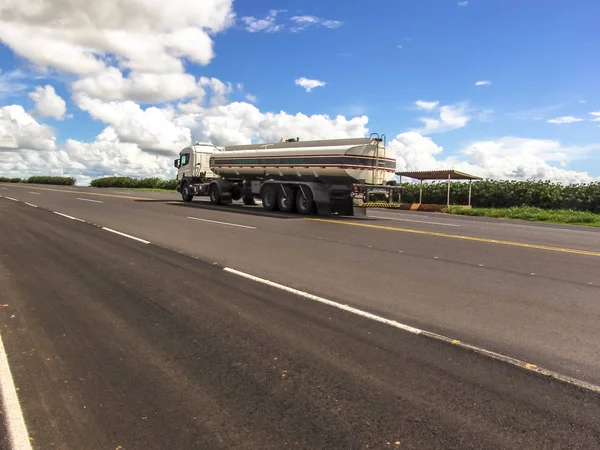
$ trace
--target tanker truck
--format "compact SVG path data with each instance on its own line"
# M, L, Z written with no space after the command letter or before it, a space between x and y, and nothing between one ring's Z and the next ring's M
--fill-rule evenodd
M173 165L178 169L178 190L184 202L191 202L195 196L208 196L213 205L226 205L241 199L247 205L254 205L256 199L261 199L264 210L290 213L328 215L334 213L345 215L354 215L354 203L359 199L367 199L372 192L390 200L399 198L400 187L392 186L395 173L396 160L385 146L385 137L374 134L369 137L361 138L303 141L298 138L284 139L277 143L267 143L218 147L210 143L197 143L182 150Z

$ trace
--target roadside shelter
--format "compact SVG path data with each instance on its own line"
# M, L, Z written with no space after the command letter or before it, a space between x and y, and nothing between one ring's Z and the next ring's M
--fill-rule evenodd
M400 184L403 176L410 178L420 180L419 203L420 205L422 202L423 186L423 181L434 181L447 180L447 206L450 207L450 200L451 180L469 180L468 206L471 206L472 180L481 180L482 178L477 176L468 174L454 170L436 170L434 171L409 171L399 172L395 173L400 177Z

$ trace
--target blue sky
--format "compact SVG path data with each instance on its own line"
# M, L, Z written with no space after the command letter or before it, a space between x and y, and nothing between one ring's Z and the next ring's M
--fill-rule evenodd
M497 142L510 137L560 143L556 151L567 155L551 165L600 177L600 122L593 122L591 112L600 111L600 90L598 86L600 43L600 3L591 1L521 0L471 0L464 2L441 0L379 0L347 2L341 8L339 2L306 0L300 1L237 1L230 7L236 18L212 34L214 55L208 64L198 64L189 57L181 57L186 74L220 80L233 86L224 103L245 102L248 92L257 98L253 103L262 112L351 117L368 115L368 131L386 133L390 141L399 134L416 131L444 149L442 154L433 149L429 154L462 160L474 142ZM0 106L19 104L41 124L53 128L58 149L69 139L90 143L108 126L120 128L98 112L83 111L73 97L75 81L86 76L51 64L39 64L42 59L0 34L0 78L9 89L4 91L0 80ZM66 101L67 114L59 120L31 112L37 107L28 94L37 86L49 85ZM438 119L445 105L468 122L426 130L420 118ZM166 102L136 101L142 109L175 107L190 98L181 97ZM326 83L307 92L294 81L302 77ZM98 58L115 67L122 56L100 49ZM263 19L271 14L270 26L248 32L252 18ZM301 30L297 30L299 16L319 20ZM417 100L440 103L429 111L414 105ZM106 102L129 100L108 96L99 99ZM548 120L567 117L566 123L548 123ZM120 66L121 72L127 78L132 68ZM479 86L474 85L485 79L491 84ZM192 138L196 138L195 127L190 127ZM231 117L227 126L236 127ZM339 21L325 27L325 21ZM258 131L251 139L261 139ZM24 89L10 90L21 84Z

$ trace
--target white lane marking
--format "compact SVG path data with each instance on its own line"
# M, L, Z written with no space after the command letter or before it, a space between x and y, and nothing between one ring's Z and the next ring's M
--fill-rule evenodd
M55 211L53 211L53 213L69 219L78 221L86 223L85 222L85 221L81 219L71 216Z
M258 277L230 268L224 268L225 271L258 282L298 295L348 312L382 323L416 334L421 334L422 330L400 323L396 321L387 319L362 310L345 305L308 293Z
M149 241L139 238L120 232L106 227L102 227L103 230L132 239L141 242L145 244L150 244L150 241Z
M4 190L8 190L8 188L2 187L0 187L0 189Z
M186 217L189 219L200 221L224 225L237 227L249 229L256 229L256 227L249 226L224 222L217 221L192 217Z
M41 195L41 193L32 191L29 191L29 194Z
M367 217L369 217L392 220L400 221L413 222L421 223L438 225L456 227L460 227L461 225L445 223L426 221L416 220L410 219L394 218L387 216L378 216L370 215Z
M10 197L3 197L5 198L13 201L17 201L18 203L18 200Z
M103 201L94 200L90 199L80 198L75 198L78 200L91 202L98 203L103 203Z
M0 335L0 388L3 408L5 415L5 421L8 432L10 445L12 450L30 450L32 449L23 414L18 398L3 342Z
M27 205L35 208L39 208L35 205L27 202L23 202Z
M555 372L521 360L460 341L443 335L420 329L355 308L277 283L230 268L226 267L224 271L282 290L337 308L408 332L426 337L472 351L476 353L493 359L498 360L523 369L541 374L566 383L575 385L585 389L600 393L600 386Z

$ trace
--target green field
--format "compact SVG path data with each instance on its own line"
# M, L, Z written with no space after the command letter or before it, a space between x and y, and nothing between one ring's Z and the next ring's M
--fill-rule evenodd
M588 212L562 209L544 209L525 206L521 207L499 208L474 208L470 209L458 206L452 206L445 210L446 213L473 216L480 216L507 219L516 219L532 221L537 221L560 224L567 224L600 227L600 214Z

